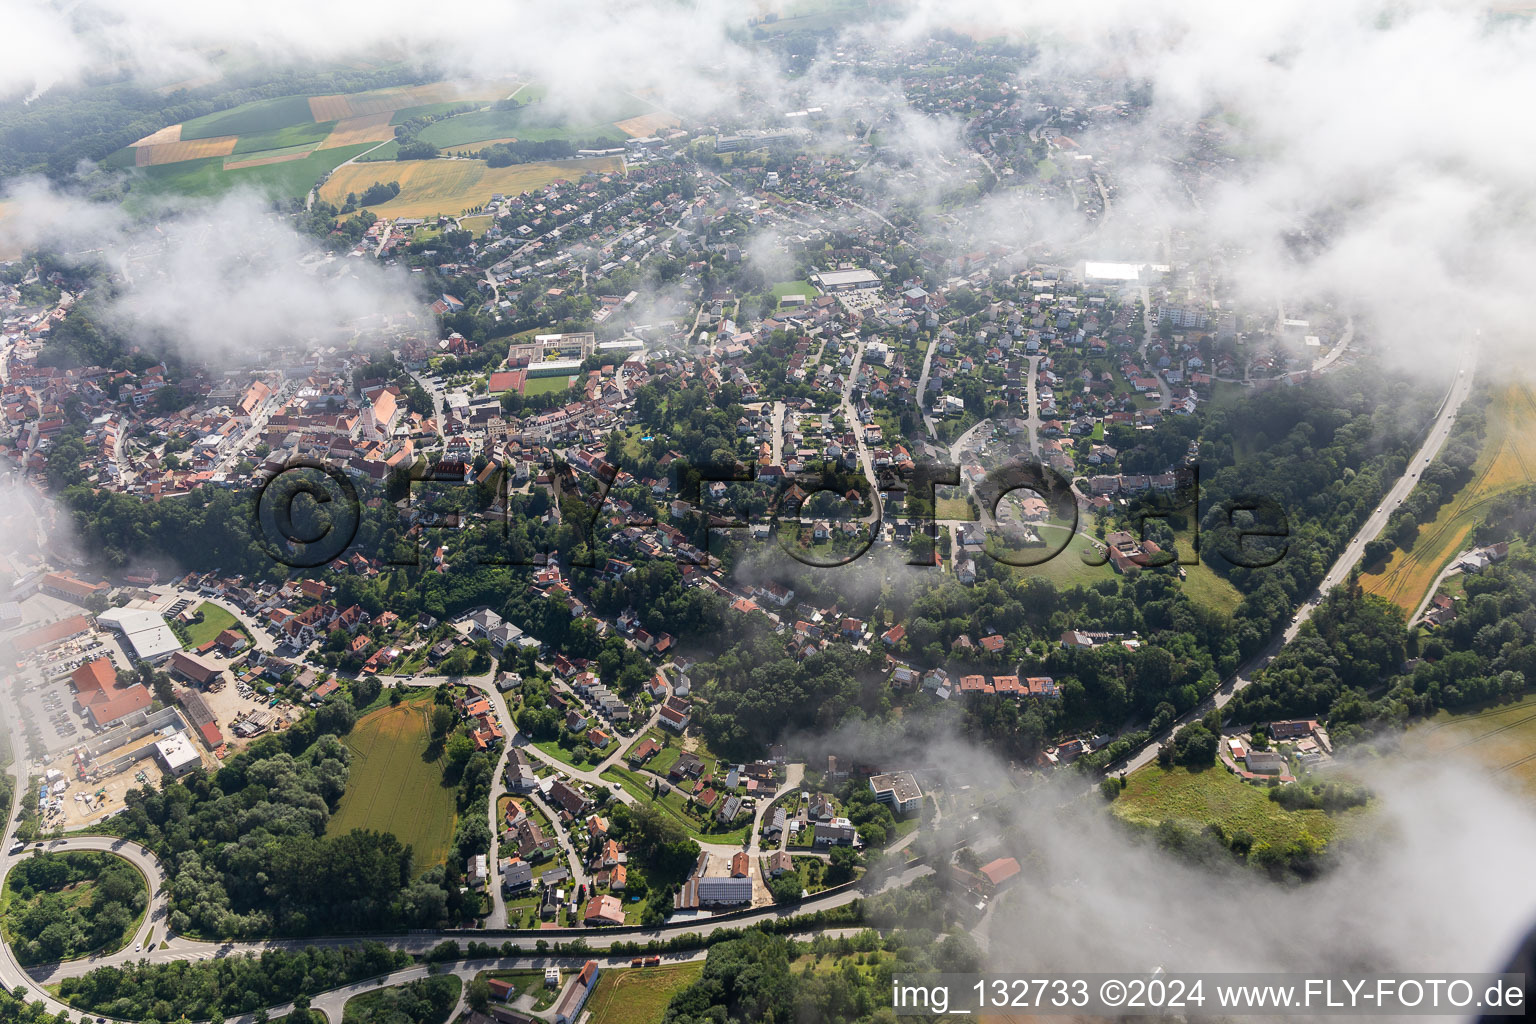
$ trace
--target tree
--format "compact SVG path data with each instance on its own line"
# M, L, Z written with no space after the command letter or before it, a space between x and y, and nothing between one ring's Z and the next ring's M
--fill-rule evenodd
M800 898L803 888L799 875L795 872L787 872L781 876L769 880L768 888L776 903L787 903L792 902Z
M488 981L482 976L477 976L470 984L468 991L468 1003L476 1012L485 1013L488 1009L491 993Z
M373 703L378 697L382 690L382 682L375 676L369 675L356 679L351 685L350 690L354 706L361 709Z

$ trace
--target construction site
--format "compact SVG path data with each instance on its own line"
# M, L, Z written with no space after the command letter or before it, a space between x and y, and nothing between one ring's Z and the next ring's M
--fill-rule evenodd
M106 818L122 810L127 792L147 784L157 787L166 776L178 777L204 764L204 756L188 735L187 725L175 707L153 712L138 712L119 725L73 747L42 766L39 794L39 814L45 828L75 829Z

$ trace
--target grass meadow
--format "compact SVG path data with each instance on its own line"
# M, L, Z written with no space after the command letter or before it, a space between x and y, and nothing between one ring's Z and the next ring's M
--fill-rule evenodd
M587 1007L591 1013L591 1024L661 1024L668 1004L674 994L697 980L703 974L703 961L643 968L613 969L603 972Z
M1210 823L1218 823L1229 836L1242 829L1248 832L1256 842L1281 849L1308 833L1323 847L1348 829L1367 811L1360 808L1332 815L1320 810L1289 811L1269 799L1265 788L1245 783L1216 764L1200 772L1180 766L1164 769L1153 763L1128 775L1126 788L1110 807L1120 820L1150 828L1170 819L1197 830Z

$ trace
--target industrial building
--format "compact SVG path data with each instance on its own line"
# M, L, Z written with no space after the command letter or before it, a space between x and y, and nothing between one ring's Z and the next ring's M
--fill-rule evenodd
M810 278L811 282L824 292L835 292L879 289L881 283L879 276L867 269L850 269L813 273Z
M181 644L161 614L146 609L113 608L99 614L96 620L99 625L117 631L131 650L136 659L156 664L182 648Z

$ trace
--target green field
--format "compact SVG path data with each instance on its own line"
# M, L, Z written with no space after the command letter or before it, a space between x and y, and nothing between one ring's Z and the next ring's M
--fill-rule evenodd
M704 962L695 962L634 969L613 969L603 972L587 1005L592 1014L590 1024L661 1024L668 1004L675 993L696 981L703 974Z
M574 758L573 751L562 748L556 740L535 741L533 745L538 749L566 765L574 767L584 767L586 762L578 764ZM591 764L600 763L614 748L611 742L608 747L602 751L594 751L598 759Z
M666 811L686 829L690 837L700 842L727 845L739 845L751 830L752 816L745 812L736 820L741 824L729 831L702 831L700 821L686 811L687 797L675 789L656 801L652 796L650 779L623 767L613 766L603 771L601 777L611 783L617 783L638 800L652 803Z
M454 790L442 783L441 755L429 761L429 716L432 705L430 696L411 697L396 707L385 707L361 717L344 741L353 754L347 788L326 830L333 835L359 828L391 832L415 850L414 867L418 875L443 862L454 834L456 819Z
M370 143L318 151L301 159L224 171L225 157L214 157L135 169L132 181L132 191L128 201L131 205L135 197L164 195L215 196L238 187L249 188L275 198L302 199L321 176L361 152L372 147Z
M202 621L185 627L187 645L195 649L212 640L226 629L240 628L234 615L222 607L205 601L195 610L203 615Z
M183 123L181 136L184 141L250 133L272 132L293 126L314 124L308 97L297 95L254 101L226 110L198 117Z
M805 296L808 302L821 294L819 290L807 280L796 280L776 283L770 291L776 302L781 302L785 295L797 294Z
M1269 799L1265 788L1245 783L1218 765L1196 772L1180 766L1165 770L1153 763L1130 774L1125 791L1110 806L1120 820L1152 828L1169 819L1196 830L1214 822L1229 836L1243 829L1253 837L1255 850L1261 843L1281 850L1304 835L1310 835L1321 848L1356 824L1364 812L1363 808L1332 815L1320 810L1288 811Z
M256 154L268 151L277 151L293 147L317 144L325 140L335 126L335 122L297 124L273 130L240 135L233 150L234 154Z
M392 140L366 152L368 154L359 158L358 163L385 162L397 162L399 144L397 140Z
M652 109L645 102L629 96L617 95L607 99L600 109L588 112L583 117L572 119L560 110L535 102L510 110L484 109L454 116L430 125L420 133L419 138L440 148L462 145L495 139L514 138L520 141L535 142L557 140L586 141L600 139L619 142L628 137L614 122L648 113Z
M272 160L307 155L315 150L315 143L307 142L275 149L265 149L242 152L237 145L235 153L225 158L226 171L243 169L242 168L230 166L240 162L256 160Z
M1224 577L1216 573L1203 559L1197 564L1184 565L1187 576L1181 583L1181 588L1191 600L1208 608L1230 614L1234 612L1243 599L1242 593ZM1195 557L1192 531L1175 531L1177 555L1186 560Z

